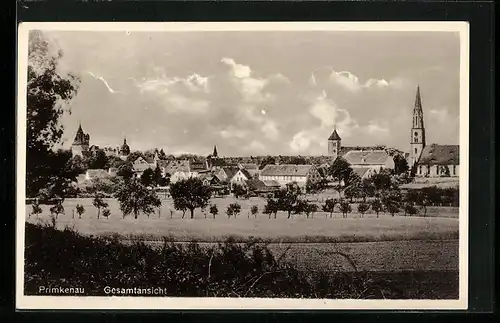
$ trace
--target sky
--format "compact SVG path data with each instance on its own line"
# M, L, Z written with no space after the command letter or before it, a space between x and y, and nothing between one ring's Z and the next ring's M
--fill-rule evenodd
M43 31L53 48L61 49L63 54L59 67L61 73L71 72L79 76L81 81L78 91L70 104L71 114L63 117L65 148L70 146L80 121L84 131L90 134L92 145L117 147L126 138L132 150L162 148L168 154L192 153L206 155L211 153L215 144L221 156L293 155L327 155L327 139L336 126L344 146L383 145L409 151L411 120L417 84L421 91L427 143L459 144L459 34L450 32L268 31L155 32Z

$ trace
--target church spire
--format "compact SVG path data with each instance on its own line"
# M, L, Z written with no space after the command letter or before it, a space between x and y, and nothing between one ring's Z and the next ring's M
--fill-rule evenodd
M420 88L418 84L417 89L415 101L413 113L413 127L411 128L423 129L424 127L423 115L422 102L420 92Z
M214 149L212 155L213 157L217 158L218 157L218 153L217 150L216 145L214 145Z

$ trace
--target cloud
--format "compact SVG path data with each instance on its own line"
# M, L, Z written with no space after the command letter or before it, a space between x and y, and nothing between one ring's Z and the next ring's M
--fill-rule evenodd
M230 73L231 79L233 83L243 97L244 101L252 103L260 103L271 102L275 99L275 95L263 90L272 83L291 83L287 77L281 73L276 73L264 78L252 76L253 72L250 66L239 64L234 61L234 59L225 57L221 59L221 62L231 67Z
M368 134L376 136L384 136L389 134L389 129L386 127L379 124L379 122L373 120L369 122L369 123L364 129Z
M248 135L248 131L241 129L235 128L234 126L230 126L218 132L223 139L237 138L241 138L240 139L244 138Z
M405 84L404 80L400 78L388 81L384 79L369 78L365 83L361 82L359 78L351 72L347 71L336 72L333 68L330 76L330 80L336 84L351 92L356 93L364 89L376 88L380 89L389 87L400 88Z
M164 107L168 111L182 112L195 113L200 113L200 114L208 112L210 105L208 101L199 99L188 98L184 96L176 94L171 94L166 96L165 100L171 104Z
M236 78L246 78L250 77L251 73L251 70L249 66L238 64L231 58L230 58L225 57L221 59L221 62L232 67L232 72Z
M261 129L265 134L266 137L272 140L277 140L279 137L280 133L275 122L271 120L266 120L262 126Z

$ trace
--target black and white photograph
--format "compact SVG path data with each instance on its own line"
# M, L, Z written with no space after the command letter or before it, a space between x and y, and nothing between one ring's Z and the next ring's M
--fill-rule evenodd
M99 308L186 309L467 309L468 195L468 24L464 22L334 23L225 23L23 23L19 26L17 135L17 307L22 308L88 309Z

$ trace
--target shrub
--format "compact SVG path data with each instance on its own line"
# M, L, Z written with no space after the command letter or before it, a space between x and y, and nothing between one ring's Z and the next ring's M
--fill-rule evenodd
M389 280L371 278L364 272L339 274L302 272L274 257L268 248L262 244L248 243L235 243L231 238L223 243L206 247L195 243L184 245L172 243L165 239L162 248L152 248L142 242L137 242L131 245L122 245L116 237L98 238L83 236L70 229L60 230L26 223L25 262L25 295L37 295L39 286L82 287L86 296L110 296L104 293L104 286L148 288L160 286L164 294L147 296L205 297L252 297L337 298L410 298L414 295L404 293L408 289L396 286Z
M253 205L251 208L251 211L250 209L252 216L253 214L254 218L256 218L259 210L257 205Z
M211 204L209 211L212 215L215 220L217 213L218 215L218 209L217 205L213 204L212 206Z
M360 204L359 202L357 209L361 216L362 217L364 217L364 215L369 209L370 205L368 203L362 202Z
M227 216L228 214L228 218L231 218L229 217L234 216L236 218L239 214L241 210L241 205L240 205L237 203L232 203L227 207L226 212Z

